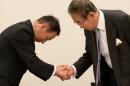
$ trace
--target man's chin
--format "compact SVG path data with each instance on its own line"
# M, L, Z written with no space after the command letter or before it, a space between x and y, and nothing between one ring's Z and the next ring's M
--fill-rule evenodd
M34 40L37 42L44 44L45 42L46 41L40 40Z
M44 41L38 40L34 40L37 42L42 42Z
M43 44L46 43L42 41L41 43Z

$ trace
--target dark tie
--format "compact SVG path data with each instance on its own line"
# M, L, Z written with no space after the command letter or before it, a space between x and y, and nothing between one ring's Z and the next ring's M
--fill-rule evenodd
M101 86L101 82L100 73L100 63L101 59L100 46L99 42L100 44L99 40L100 42L100 36L99 29L96 29L96 33L97 45L97 52L98 56L97 65L96 78L96 86Z

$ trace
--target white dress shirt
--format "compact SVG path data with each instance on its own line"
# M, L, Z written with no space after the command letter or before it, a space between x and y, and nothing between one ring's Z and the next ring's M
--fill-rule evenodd
M100 52L101 54L104 58L109 67L112 68L112 64L110 58L109 50L108 49L108 45L106 32L105 19L103 12L100 10L99 11L99 19L97 27L99 29L100 41L99 39Z

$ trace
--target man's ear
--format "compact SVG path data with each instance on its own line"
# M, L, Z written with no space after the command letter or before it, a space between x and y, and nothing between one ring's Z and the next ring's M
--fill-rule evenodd
M43 27L48 27L48 24L47 23L43 23L42 22L41 27L45 28Z
M88 16L89 16L93 17L95 14L95 12L89 12Z
M43 23L40 23L39 25L41 29L43 29L47 26Z
M43 23L39 26L41 26L41 29L46 30L48 30L49 27L47 23Z
M40 24L41 29L44 29L46 26L44 24Z

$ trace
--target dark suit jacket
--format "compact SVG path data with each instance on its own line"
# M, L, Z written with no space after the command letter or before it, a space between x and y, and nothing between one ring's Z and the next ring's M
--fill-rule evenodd
M30 20L26 20L28 21L21 22L13 25L4 30L0 35L0 76L1 76L7 79L9 83L13 86L18 86L21 79L23 75L26 71L27 69L34 74L40 78L44 80L47 80L51 76L54 69L54 66L50 64L44 62L37 57L35 53L34 33L32 25Z
M118 84L118 86L130 86L130 16L127 14L121 11L117 10L103 10L103 11L105 18L106 32L107 36L108 46L109 51L115 76ZM96 75L97 59L97 54L95 32L93 31L89 31L85 30L86 44L86 53L84 53L82 57L76 62L74 64L77 70L77 74L76 78L78 78L93 64L94 73L94 77ZM117 38L121 40L122 42L123 43L118 46L116 46L116 40ZM103 72L105 71L101 71L101 74L105 73ZM107 82L106 84L108 84Z

